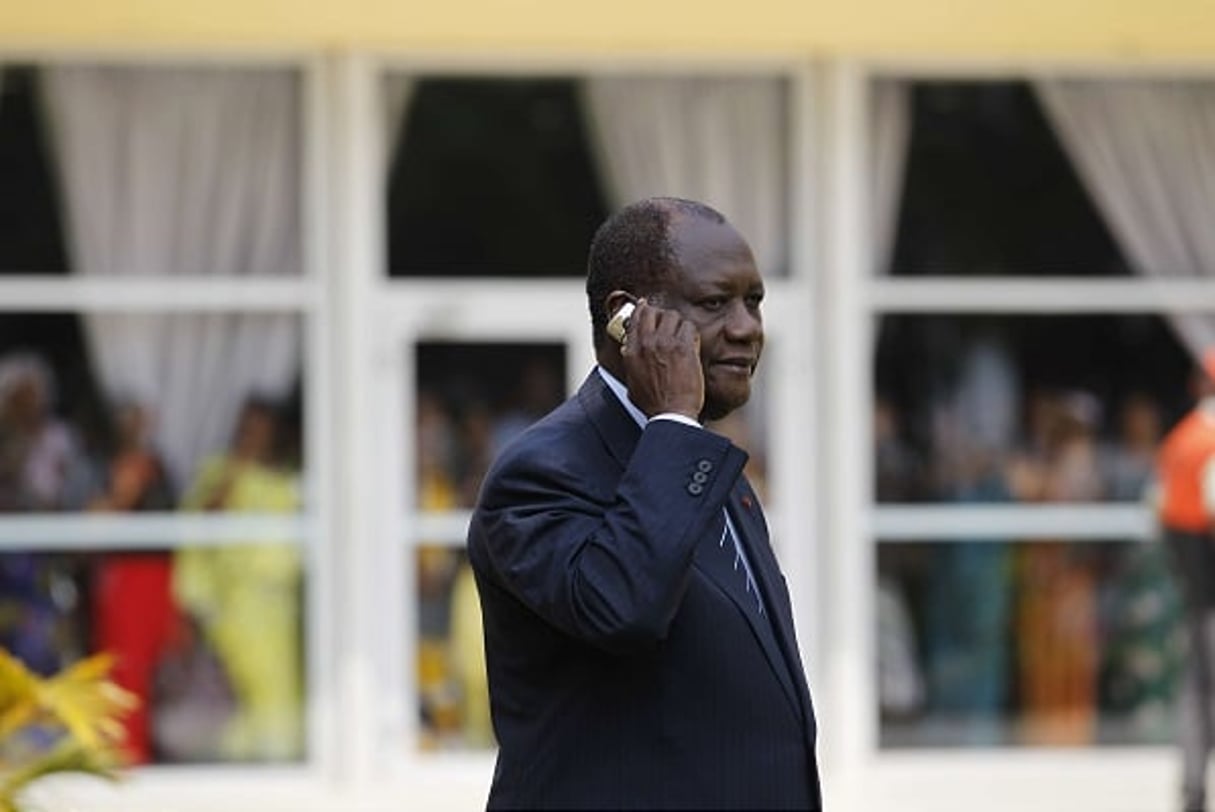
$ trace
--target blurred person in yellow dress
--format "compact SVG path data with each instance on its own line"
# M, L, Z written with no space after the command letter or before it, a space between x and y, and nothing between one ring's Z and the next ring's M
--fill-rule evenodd
M424 725L423 748L434 749L446 747L487 747L493 743L489 713L479 601L470 569L460 549L434 544L423 544L418 548L419 642L417 666L420 710ZM418 460L418 509L424 512L442 512L460 508L465 486L475 492L484 470L479 442L489 443L492 423L483 403L469 403L460 426L439 397L431 391L419 393L417 422Z
M219 757L242 761L297 760L303 753L301 619L301 556L295 544L261 540L253 542L182 548L175 555L173 583L175 594L223 665L237 706L222 732ZM292 513L301 507L296 474L284 468L277 457L279 422L276 408L268 402L251 398L242 409L229 451L204 460L182 500L183 510L264 513Z
M471 567L464 560L456 574L452 591L451 627L452 669L460 687L461 717L464 725L463 739L466 746L481 748L493 747L494 743L489 703L488 682L483 637L483 623L479 599Z
M459 739L461 725L458 691L453 672L449 640L449 589L459 561L457 550L440 544L423 543L416 551L419 638L416 663L419 697L419 711L423 722L422 745L426 750L448 746ZM417 444L417 506L420 511L432 513L453 510L459 506L455 469L457 465L457 439L453 419L442 399L435 392L419 392L416 430Z

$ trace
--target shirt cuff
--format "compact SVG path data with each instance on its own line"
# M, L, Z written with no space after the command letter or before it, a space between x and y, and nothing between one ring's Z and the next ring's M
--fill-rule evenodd
M697 421L685 415L671 412L657 414L651 417L646 423L658 420L669 420L693 427L702 429L702 425Z

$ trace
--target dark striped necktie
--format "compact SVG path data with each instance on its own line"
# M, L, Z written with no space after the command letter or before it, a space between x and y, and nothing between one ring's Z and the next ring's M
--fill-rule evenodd
M718 545L723 554L733 556L732 568L742 581L746 593L755 601L757 609L760 615L764 615L765 611L761 594L740 540L727 511L723 508L724 525ZM732 543L727 547L727 538Z

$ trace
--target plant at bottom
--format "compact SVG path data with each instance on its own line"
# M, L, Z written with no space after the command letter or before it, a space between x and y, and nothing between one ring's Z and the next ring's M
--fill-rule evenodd
M115 658L106 652L88 657L45 679L30 671L8 651L0 647L0 812L22 812L20 796L33 782L47 775L68 772L85 773L111 779L117 778L124 761L120 747L123 735L120 717L137 705L137 698L114 683L110 676Z

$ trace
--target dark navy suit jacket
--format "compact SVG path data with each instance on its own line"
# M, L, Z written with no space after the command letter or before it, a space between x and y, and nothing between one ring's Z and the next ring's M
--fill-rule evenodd
M771 549L761 507L741 473L747 455L721 436L673 421L652 421L642 432L597 373L592 373L576 395L527 431L497 459L486 480L469 528L468 549L482 602L492 715L500 749L489 800L489 808L820 808L813 708L798 655L787 588ZM725 506L742 540L766 606L761 615L722 539Z

